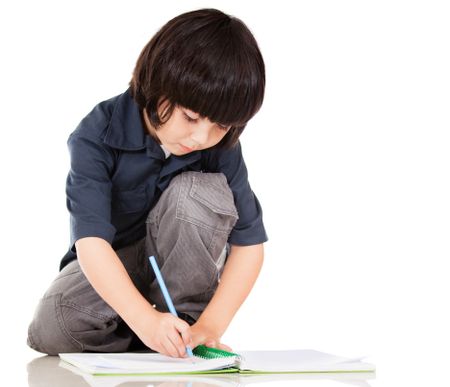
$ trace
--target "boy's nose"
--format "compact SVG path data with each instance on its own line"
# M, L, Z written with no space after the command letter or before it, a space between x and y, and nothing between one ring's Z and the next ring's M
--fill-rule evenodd
M194 131L191 135L191 139L197 144L201 146L201 145L205 145L208 141L209 135L211 128L211 124L207 122L202 122L197 125Z

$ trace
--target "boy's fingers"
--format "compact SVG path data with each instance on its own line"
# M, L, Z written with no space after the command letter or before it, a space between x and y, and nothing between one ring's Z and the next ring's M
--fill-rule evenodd
M232 352L232 348L222 343L219 343L219 349L221 349L227 351Z
M182 333L180 336L180 332L176 329L172 329L174 330L170 333L169 337L172 343L176 348L178 352L178 356L181 357L185 356L186 352L186 346L191 345L191 341L189 333L189 331L185 331L184 334L186 334L187 336L186 340Z
M182 320L180 320L176 327L176 328L180 334L181 332L182 341L184 342L184 346L192 346L192 342L191 329L189 325L190 324L188 324Z
M160 353L167 356L175 357L177 356L172 356L177 352L175 348L171 342L170 341L168 337L167 337L160 341L160 343L158 351Z
M195 348L199 345L204 343L199 339L201 338L195 337L191 339L191 345L190 343L191 349L193 349Z
M223 350L230 351L231 353L232 349L230 347L225 344L221 343L218 341L216 341L211 339L207 341L206 341L205 345L208 347L221 349Z
M191 337L190 332L186 331L181 333L182 337L182 341L184 342L184 346L190 346L192 350L193 348L193 342Z
M171 357L181 357L183 356L185 351L184 346L184 345L178 332L174 331L168 335L167 339L165 343L165 347L168 351Z

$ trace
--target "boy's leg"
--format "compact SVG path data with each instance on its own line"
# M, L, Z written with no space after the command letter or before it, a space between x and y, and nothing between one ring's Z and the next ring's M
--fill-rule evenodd
M155 255L176 309L181 314L186 314L197 320L215 292L226 258L225 250L229 234L238 218L232 193L223 174L218 173L184 172L174 178L150 213L147 222L146 251L148 255ZM150 276L147 280L151 283L149 297L159 311L168 311L159 286L149 266Z
M147 238L117 252L138 289L162 311L168 310L147 258L150 254L155 255L180 317L192 324L199 316L214 293L226 258L225 249L228 236L237 219L233 196L223 174L209 174L186 172L174 178L148 217ZM74 261L65 267L59 274L40 302L29 328L28 344L38 351L53 355L64 352L92 351L97 352L118 352L130 350L130 346L140 342L113 309L107 305L92 287L79 266L78 261Z
M131 343L136 341L136 337L129 328L117 314L95 291L83 273L77 260L67 265L58 275L39 303L28 331L28 345L35 350L52 355L64 352L80 352L84 351L103 352L120 352L128 350ZM146 293L143 287L143 282L137 272L142 265L142 260L144 249L144 240L140 241L117 252L136 286Z

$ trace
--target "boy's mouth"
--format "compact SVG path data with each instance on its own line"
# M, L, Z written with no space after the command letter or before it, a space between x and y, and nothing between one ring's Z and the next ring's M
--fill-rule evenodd
M194 151L194 149L183 145L184 144L179 144L180 148L185 152L190 152Z

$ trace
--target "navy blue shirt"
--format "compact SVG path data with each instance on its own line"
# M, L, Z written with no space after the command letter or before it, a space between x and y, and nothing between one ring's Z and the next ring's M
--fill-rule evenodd
M248 182L247 171L242 155L240 143L230 149L221 149L213 148L194 152L181 156L172 155L166 159L163 150L153 137L149 135L142 124L139 108L128 91L122 94L99 104L84 118L68 140L68 146L70 153L71 167L66 183L67 206L70 213L71 245L69 251L62 260L60 269L76 257L75 242L83 237L99 237L110 243L114 249L119 249L144 237L146 232L145 223L148 214L174 176L184 171L223 172L233 193L239 218L229 237L229 243L242 246L264 243L267 239L262 219L261 207Z

